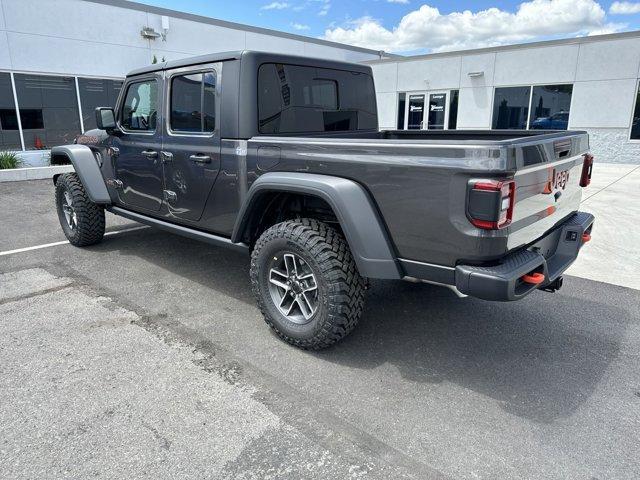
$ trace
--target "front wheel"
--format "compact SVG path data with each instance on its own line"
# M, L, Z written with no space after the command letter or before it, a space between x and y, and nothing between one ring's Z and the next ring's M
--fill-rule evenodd
M56 204L59 220L64 233L71 244L80 247L98 243L102 240L105 230L105 218L104 209L91 201L76 173L67 173L60 176L56 183Z
M252 288L258 304L267 324L284 340L302 349L320 349L328 347L339 341L354 329L360 319L364 302L364 280L359 274L347 243L340 233L323 223L313 219L300 219L280 223L267 229L257 241L251 257L251 276Z

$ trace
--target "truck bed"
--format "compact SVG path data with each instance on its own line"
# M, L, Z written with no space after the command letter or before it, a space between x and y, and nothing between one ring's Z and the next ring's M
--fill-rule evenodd
M271 165L278 171L300 171L348 178L358 182L367 189L385 221L399 259L453 267L459 262L479 264L497 259L514 250L532 243L578 210L581 198L579 181L585 154L588 150L588 135L581 131L387 131L325 133L321 135L255 136L248 141L248 150L257 154L258 170L269 171L260 164ZM467 192L471 181L496 180L513 180L516 184L513 221L509 227L495 231L478 230L469 221L466 214ZM548 191L547 186L558 172L568 179L559 190ZM261 158L268 152L269 158Z

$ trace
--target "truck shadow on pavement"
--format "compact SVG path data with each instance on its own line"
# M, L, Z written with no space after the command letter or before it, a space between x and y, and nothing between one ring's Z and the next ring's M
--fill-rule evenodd
M363 320L356 332L324 357L333 362L359 368L371 368L386 362L396 366L404 378L412 381L432 383L451 382L497 400L506 412L541 423L550 423L559 418L567 417L589 398L611 363L617 358L627 325L632 319L628 313L614 306L593 300L598 298L597 284L571 277L568 288L554 294L535 292L517 303L494 303L470 298L458 299L452 292L430 285L383 282L376 283L368 297ZM585 291L577 292L571 287L572 282L578 282Z
M375 281L367 294L365 311L359 326L342 342L329 350L307 353L319 361L360 369L373 369L387 363L396 366L404 381L425 384L453 383L496 400L509 413L540 423L549 423L570 415L590 397L609 366L617 358L628 323L635 321L628 312L616 306L620 304L615 297L628 295L626 289L611 286L614 293L602 298L601 284L571 277L560 292L553 294L535 292L519 302L495 303L469 298L459 299L449 290L436 286L395 281ZM120 254L138 257L180 277L249 304L254 304L249 282L247 256L154 230L142 231L111 238L90 250L108 252L117 250ZM253 323L254 318L236 327L241 329ZM250 328L266 328L261 322ZM190 302L189 297L178 301ZM280 341L274 336L269 341Z

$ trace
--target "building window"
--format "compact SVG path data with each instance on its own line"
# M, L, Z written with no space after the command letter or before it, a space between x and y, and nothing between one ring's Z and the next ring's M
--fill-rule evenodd
M215 96L216 82L215 73L211 72L184 75L173 77L171 84L171 103L170 126L171 130L178 132L203 133L213 133L215 129Z
M338 110L338 89L336 81L316 78L311 85L303 86L304 104L308 106L321 108L329 110Z
M0 150L21 150L21 144L16 111L11 81L10 74L6 73L0 73Z
M451 90L450 99L449 110L448 129L453 130L457 128L458 100L459 102L459 90Z
M20 116L26 149L47 149L53 146L72 143L76 136L81 133L75 83L75 79L71 77L62 77L19 74L15 74L16 93L20 111Z
M634 110L631 129L630 136L630 140L640 140L640 88L639 88L636 95L635 105Z
M124 129L134 131L155 131L157 119L157 92L158 88L155 80L139 82L129 84L122 110L121 121L121 125Z
M564 85L556 85L495 88L492 129L528 129L566 130L568 126L573 85L568 84Z
M406 97L406 93L400 93L398 97L398 101L397 122L397 129L400 130L404 129L405 115Z
M95 116L95 109L99 107L110 107L114 108L119 93L122 87L122 81L104 79L88 78L78 78L78 83L82 113L83 125L85 131L97 128Z
M493 122L492 129L526 129L529 109L531 87L508 87L506 88L496 88L494 96Z
M564 130L568 128L569 115L573 85L551 85L547 86L534 86L533 88L530 113L529 129L535 129Z

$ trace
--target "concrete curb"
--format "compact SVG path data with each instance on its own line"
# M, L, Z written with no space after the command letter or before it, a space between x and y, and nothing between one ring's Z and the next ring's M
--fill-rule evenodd
M35 167L12 169L8 169L0 170L0 182L18 181L44 179L52 178L56 174L66 173L75 171L72 165L58 165L56 166Z

